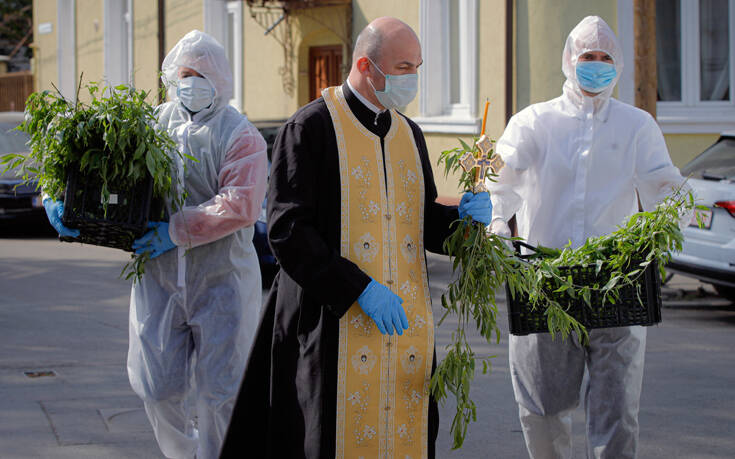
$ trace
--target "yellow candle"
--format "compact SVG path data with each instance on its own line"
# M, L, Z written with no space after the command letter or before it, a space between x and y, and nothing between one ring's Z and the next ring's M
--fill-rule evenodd
M484 135L485 133L486 126L487 116L489 105L489 99L486 99L483 118L482 122L482 126L480 136Z

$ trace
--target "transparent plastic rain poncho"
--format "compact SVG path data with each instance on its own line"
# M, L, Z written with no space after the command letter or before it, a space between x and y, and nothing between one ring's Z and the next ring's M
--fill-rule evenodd
M670 159L663 136L656 122L648 113L610 98L623 67L623 58L620 46L613 32L600 17L592 16L583 19L569 34L562 56L562 69L566 79L561 97L527 107L512 118L495 148L505 162L496 183L488 183L493 205L492 231L507 230L507 221L515 214L519 236L534 244L562 248L569 240L576 248L589 237L610 233L630 215L638 210L637 190L643 209L649 210L685 181ZM586 371L590 381L583 393L587 412L587 458L635 458L638 439L638 412L643 373L646 330L639 326L590 330L590 344L584 347L576 339L554 340L549 333L509 337L510 370L521 422L530 458L572 458L571 441L572 413L580 401L580 388ZM594 97L585 96L577 84L575 67L579 57L587 51L603 51L613 58L618 75L612 84Z
M172 135L181 151L197 159L178 166L178 177L188 194L183 208L171 213L169 231L172 241L179 247L147 262L142 280L133 285L131 296L128 371L132 387L143 400L161 450L168 457L216 458L226 430L259 316L261 304L261 282L257 256L252 243L253 226L259 215L266 188L266 142L246 117L228 105L232 92L232 75L222 47L210 36L197 30L184 35L165 58L162 69L164 81L174 100L158 107L158 122ZM212 105L192 115L175 98L179 67L188 67L198 72L214 86L215 95Z

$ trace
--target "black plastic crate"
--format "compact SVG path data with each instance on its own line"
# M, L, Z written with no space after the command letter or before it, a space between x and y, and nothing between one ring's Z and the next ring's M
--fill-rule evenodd
M661 322L661 281L657 262L653 260L632 284L625 284L619 290L619 297L612 303L603 300L603 294L598 290L591 290L590 306L580 297L572 298L564 292L549 294L563 307L567 307L567 312L588 329L638 325L648 326ZM510 334L523 335L548 332L546 309L545 305L537 305L534 309L529 303L528 297L520 292L515 292L515 298L506 284ZM610 272L603 269L596 275L596 266L576 266L559 268L562 276L571 275L576 285L591 285L596 283L601 286L605 285L610 277ZM639 267L639 263L633 263L630 268L631 271Z
M77 171L73 171L68 175L64 201L64 213L62 217L62 223L69 228L81 230L77 238L61 237L62 241L84 243L132 251L132 242L146 233L149 215L162 215L162 205L158 200L152 201L153 181L151 176L138 183L121 183L108 185L110 196L106 211L102 201L102 182L100 177L83 175Z

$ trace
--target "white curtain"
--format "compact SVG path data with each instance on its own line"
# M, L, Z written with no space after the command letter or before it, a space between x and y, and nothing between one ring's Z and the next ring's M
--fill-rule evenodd
M729 47L728 0L700 0L700 101L718 101L730 99Z
M680 0L656 0L656 42L658 86L658 101L681 101L682 83L681 63L682 59L681 48L681 7Z

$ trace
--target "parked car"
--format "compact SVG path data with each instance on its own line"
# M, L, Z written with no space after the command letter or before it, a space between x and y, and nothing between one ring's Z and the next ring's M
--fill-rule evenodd
M697 203L707 208L696 212L703 224L703 228L699 227L695 216L688 227L683 230L685 239L682 251L673 255L672 260L666 269L712 284L721 296L735 302L735 131L725 133L710 147L682 168L682 174L687 177L696 194Z
M49 226L43 206L40 191L36 189L36 181L24 184L20 176L20 170L12 170L2 173L5 167L3 164L0 168L0 225L6 230L11 227L14 231L24 227L39 228L29 225L43 225L45 230ZM14 129L23 121L23 112L0 112L0 157L8 153L27 153L29 148L26 144L29 139L27 134Z
M274 277L278 270L278 264L269 247L267 233L267 219L266 214L267 196L262 205L261 213L259 218L255 225L255 229L253 242L258 255L261 272L263 287L270 287ZM270 169L270 164L272 149L279 130L284 121L261 121L253 123L267 142L268 171Z

